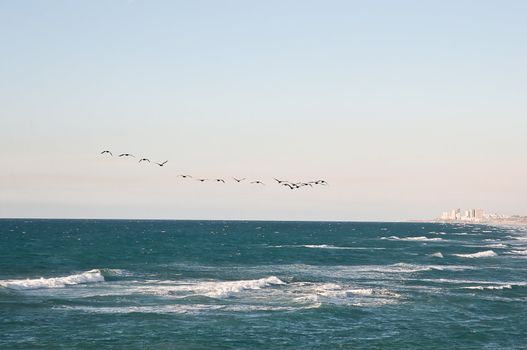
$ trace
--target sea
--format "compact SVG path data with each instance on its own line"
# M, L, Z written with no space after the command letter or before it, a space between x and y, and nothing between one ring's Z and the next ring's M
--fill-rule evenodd
M442 223L212 221L61 220L1 219L0 224L0 349L527 349L527 232L525 228Z

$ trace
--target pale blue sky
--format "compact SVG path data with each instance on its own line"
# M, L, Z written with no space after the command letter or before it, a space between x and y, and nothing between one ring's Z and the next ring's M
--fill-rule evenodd
M480 207L499 212L527 214L527 136L527 68L527 1L286 1L0 1L0 217L68 217L395 220L432 217L451 207ZM326 178L332 186L291 193L275 186L255 189L249 186L202 184L174 179L182 171L205 177L245 176L267 180L273 176L303 180ZM97 155L102 148L169 160L166 168L140 167L132 161L103 159Z

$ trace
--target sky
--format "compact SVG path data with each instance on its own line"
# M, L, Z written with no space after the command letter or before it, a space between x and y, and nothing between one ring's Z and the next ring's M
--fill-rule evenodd
M527 1L336 1L332 0L208 1L89 1L0 1L0 217L313 220L349 220L384 221L435 218L448 209L480 207L493 212L527 215L527 44ZM182 172L205 178L238 176L265 181L266 185L199 183L175 177ZM292 191L273 184L272 177L301 181L324 179L331 185ZM104 149L168 162L164 168L98 154Z

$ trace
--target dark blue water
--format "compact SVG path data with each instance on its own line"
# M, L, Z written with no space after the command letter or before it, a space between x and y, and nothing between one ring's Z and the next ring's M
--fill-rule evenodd
M365 348L392 349L482 349L525 348L527 341L527 233L524 229L469 225L401 223L158 221L37 220L0 220L0 349L114 348L133 349L266 349L271 348L336 349Z

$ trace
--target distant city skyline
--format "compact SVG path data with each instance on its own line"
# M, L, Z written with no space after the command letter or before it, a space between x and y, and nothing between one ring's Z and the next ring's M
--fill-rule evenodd
M456 222L483 223L490 224L520 224L524 225L527 224L527 215L498 213L494 212L487 212L481 208L465 209L457 208L449 211L443 211L439 217L434 221Z
M435 2L283 1L92 1L80 2L0 1L0 122L0 217L319 220L395 221L434 217L453 204L468 208L485 208L491 212L527 214L526 116L527 46L526 1ZM311 191L293 191L267 186L256 189L233 184L200 186L175 178L183 172L200 177L280 178L303 181L324 178L331 185ZM169 160L165 167L138 167L135 162L110 162L99 154L104 149L135 154L158 161Z

